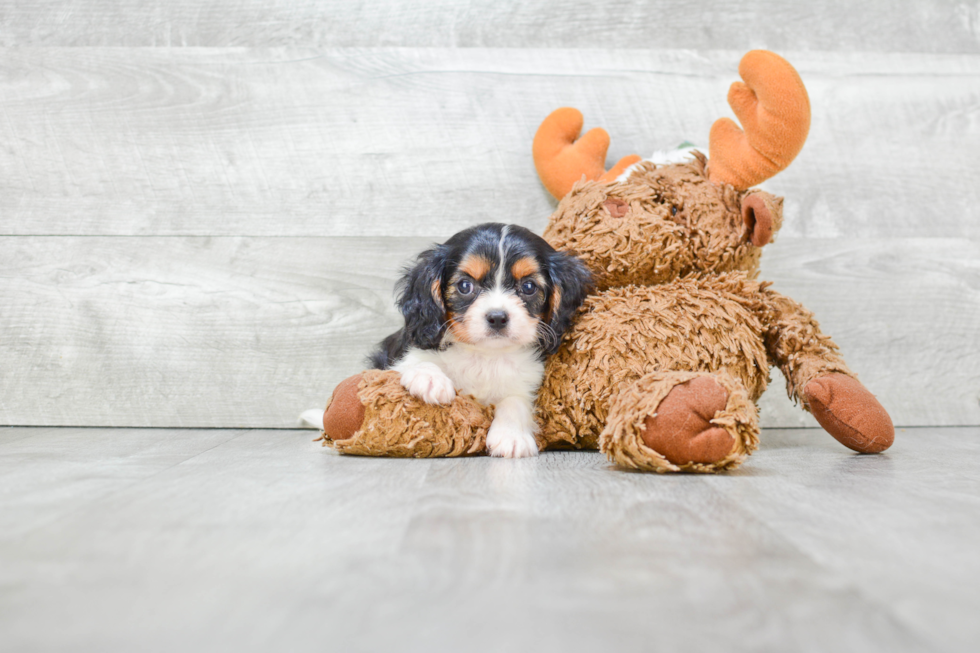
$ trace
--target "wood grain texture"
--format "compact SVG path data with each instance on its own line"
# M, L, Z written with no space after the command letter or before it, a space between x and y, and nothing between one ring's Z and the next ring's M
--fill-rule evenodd
M387 238L0 237L0 361L0 424L113 426L292 427L300 410L322 406L336 383L363 368L363 359L375 343L399 326L391 291L400 267L429 243L429 239ZM915 239L863 240L781 238L765 255L763 278L774 280L776 289L806 304L841 347L850 364L901 425L980 423L980 352L977 327L980 322L980 245L968 239ZM787 400L778 378L762 400L764 426L813 425L811 419Z
M633 651L732 651L869 652L972 651L980 635L975 613L980 597L980 566L977 562L980 429L900 430L893 449L881 456L856 456L818 430L762 431L761 449L735 473L710 477L641 475L614 469L596 452L547 453L536 459L394 460L341 457L311 442L309 432L81 429L0 429L0 640L11 651L215 651L533 651L571 653L600 650Z
M206 3L183 0L52 0L43 3L0 2L0 44L11 46L283 46L516 47L746 49L761 47L771 49L980 53L980 9L974 0L908 0L899 7L882 0L855 3L844 0L819 0L808 2L705 0L695 5L679 0L611 0L597 3L580 0L527 1L517 0L339 0L299 3L288 0L218 0Z
M401 265L429 243L420 239L330 239L166 238L16 238L0 238L0 304L6 307L0 319L2 369L0 423L169 426L293 426L299 410L324 404L335 382L362 368L370 346L391 332L398 319L392 300L393 282Z
M515 222L539 231L553 206L533 171L529 145L539 122L553 109L567 104L583 109L587 126L603 126L612 134L610 161L633 152L645 154L689 140L703 144L714 119L731 114L724 97L735 76L741 51L482 49L270 49L6 48L0 54L0 233L14 235L448 236L464 226L490 220ZM766 187L786 198L786 235L817 237L980 237L980 165L980 56L829 53L785 52L807 82L814 110L810 139L798 160Z
M885 239L863 240L780 238L764 252L760 277L774 282L774 289L800 302L815 314L823 330L836 341L849 365L889 411L897 425L980 424L980 268L980 241L961 239ZM782 379L773 374L774 381L760 403L763 424L786 426L816 426L810 415L801 411L789 412Z

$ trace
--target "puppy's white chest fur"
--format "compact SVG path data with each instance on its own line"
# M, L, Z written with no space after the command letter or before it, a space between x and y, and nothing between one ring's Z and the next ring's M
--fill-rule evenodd
M507 396L519 396L533 400L543 377L544 367L536 352L527 348L518 348L502 350L482 350L462 343L458 343L438 354L439 361L435 361L446 373L460 392L473 395L483 405L496 404Z
M464 394L470 394L482 405L495 405L505 398L517 396L532 404L543 377L544 365L534 350L522 347L488 350L461 343L455 343L444 351L426 350L413 350L393 368L403 373L416 368L421 364L434 365L448 377L454 389Z
M534 349L522 347L494 349L483 349L463 343L455 343L444 351L412 349L392 368L400 373L403 386L413 395L429 403L446 404L454 400L457 391L471 395L481 404L495 406L495 415L486 439L487 447L491 456L514 457L534 456L538 452L535 440L534 404L537 391L543 377L544 367Z

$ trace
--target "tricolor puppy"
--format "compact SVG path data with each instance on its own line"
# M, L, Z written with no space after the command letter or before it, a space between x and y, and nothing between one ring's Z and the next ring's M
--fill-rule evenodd
M402 384L412 395L432 404L450 404L458 392L473 395L482 405L495 405L495 415L487 436L487 447L492 456L521 457L536 455L534 401L543 376L545 356L557 350L562 335L584 299L591 280L586 267L576 257L554 250L545 240L522 227L489 222L460 232L444 243L422 253L400 281L397 303L404 317L405 327L385 339L369 360L374 368L400 371Z

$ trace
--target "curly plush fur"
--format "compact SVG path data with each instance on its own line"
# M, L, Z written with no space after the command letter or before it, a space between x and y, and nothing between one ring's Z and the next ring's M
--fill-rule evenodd
M468 396L459 396L448 406L428 404L412 396L401 386L399 373L392 371L369 370L360 375L356 383L356 399L364 409L362 426L350 438L334 441L324 436L324 444L330 443L341 453L360 455L383 455L393 457L454 457L481 454L485 453L486 437L493 415L493 407L482 406ZM336 398L336 393L327 406L327 412Z

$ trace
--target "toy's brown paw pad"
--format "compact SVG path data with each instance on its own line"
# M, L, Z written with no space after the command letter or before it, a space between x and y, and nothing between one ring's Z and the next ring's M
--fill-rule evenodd
M670 462L676 465L692 463L712 463L722 460L732 452L736 440L727 431L710 423L716 413L724 409L728 400L728 391L710 377L698 377L673 388L660 403L655 414L646 418L644 427L639 432L647 446L661 454Z
M894 440L894 426L888 413L871 393L857 379L838 373L830 373L811 380L804 389L804 397L811 412L824 429L842 444L860 453L879 453L889 448Z
M364 420L365 410L358 397L358 387L362 378L361 373L346 379L336 386L323 417L323 427L325 436L332 441L345 440L353 436L361 427Z

